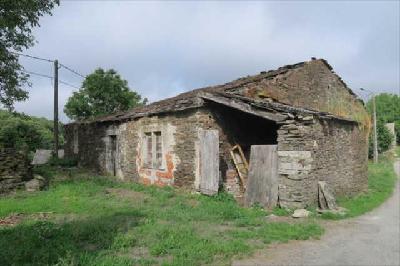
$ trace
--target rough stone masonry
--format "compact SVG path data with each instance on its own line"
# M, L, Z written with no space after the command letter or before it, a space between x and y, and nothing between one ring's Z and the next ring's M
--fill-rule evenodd
M200 166L203 160L199 145L203 145L198 133L203 130L214 130L218 132L219 154L217 159L219 167L219 185L216 190L226 190L240 200L244 194L244 187L240 180L230 153L233 146L240 145L248 161L252 145L277 145L278 165L278 204L282 207L299 208L318 203L318 181L324 181L332 187L336 195L353 195L367 188L367 141L369 117L362 102L333 71L331 66L323 59L309 61L283 67L273 71L262 72L258 75L246 77L221 85L190 91L171 98L133 109L126 112L105 116L85 121L79 121L66 125L65 157L76 157L82 167L88 167L103 173L110 174L121 180L162 186L169 185L181 187L191 190L198 190L203 177Z
M33 178L32 171L32 167L28 158L25 153L18 152L13 149L0 149L0 194L7 194L11 192L24 187L26 182Z

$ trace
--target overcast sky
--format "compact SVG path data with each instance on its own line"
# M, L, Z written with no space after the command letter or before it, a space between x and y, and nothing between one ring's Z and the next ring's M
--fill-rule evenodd
M90 73L98 67L115 69L128 81L130 88L152 101L172 96L185 91L204 86L224 83L240 77L317 57L327 59L334 69L356 93L360 87L379 92L383 91L395 93L400 92L399 77L399 19L399 1L335 2L322 1L298 2L180 2L94 1L61 1L61 5L54 10L54 15L41 18L41 27L34 30L37 44L25 53L46 58L55 59L85 75ZM16 109L37 116L52 117L52 84L50 79L31 76L30 99L16 105ZM54 72L50 63L21 58L23 64L27 70L50 75ZM61 110L74 89L60 83L60 117L64 122L69 121ZM61 68L59 79L79 87L83 79Z

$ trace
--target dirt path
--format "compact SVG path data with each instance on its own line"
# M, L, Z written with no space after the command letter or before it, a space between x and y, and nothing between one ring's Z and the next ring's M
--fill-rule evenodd
M400 265L400 204L400 183L397 182L393 196L378 208L369 213L357 218L335 222L333 225L327 227L327 231L321 238L321 240L301 241L296 241L285 244L280 244L258 252L252 258L232 263L236 266L243 265L354 265ZM395 170L400 177L400 159L395 164Z

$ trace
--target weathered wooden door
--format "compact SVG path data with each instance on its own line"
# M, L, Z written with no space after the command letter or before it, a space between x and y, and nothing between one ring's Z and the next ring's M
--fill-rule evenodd
M219 135L217 130L199 130L199 172L200 182L199 184L200 192L207 195L213 195L218 193L219 185Z
M245 201L246 205L250 206L256 203L260 204L266 208L272 208L277 205L278 195L278 166L277 145L252 145L251 149L249 167L249 172L245 197Z

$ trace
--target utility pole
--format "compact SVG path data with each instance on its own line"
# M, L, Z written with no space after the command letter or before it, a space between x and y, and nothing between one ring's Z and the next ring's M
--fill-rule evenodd
M376 111L375 94L372 95L373 99L373 119L374 137L374 163L377 163L378 161L378 152L377 135L377 126Z
M55 60L54 63L54 131L54 157L55 155L58 159L59 140L58 123L59 125L58 116L58 60Z

